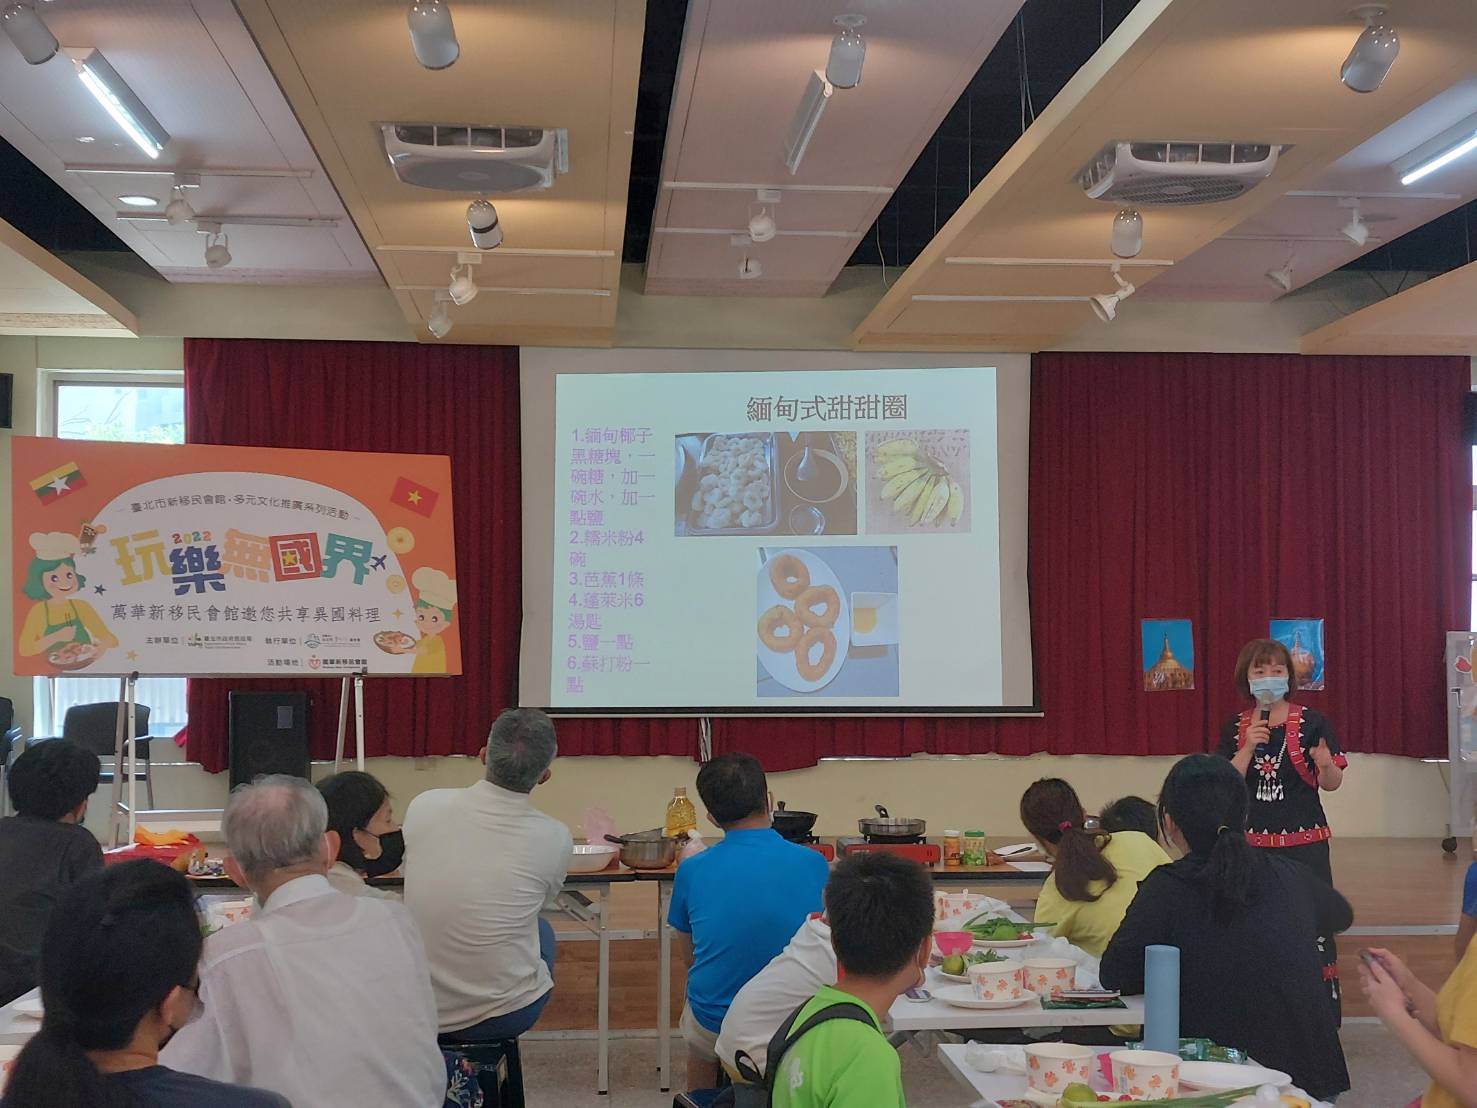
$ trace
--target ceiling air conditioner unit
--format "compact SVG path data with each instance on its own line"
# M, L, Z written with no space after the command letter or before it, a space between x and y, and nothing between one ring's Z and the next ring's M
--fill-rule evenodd
M382 123L381 128L383 144L393 170L401 181L414 186L458 193L490 194L549 188L558 174L568 173L567 130L489 125Z
M1221 202L1235 198L1269 176L1275 168L1281 147L1271 144L1215 142L1114 142L1107 144L1078 174L1078 180L1089 197L1130 206L1157 205L1188 205Z

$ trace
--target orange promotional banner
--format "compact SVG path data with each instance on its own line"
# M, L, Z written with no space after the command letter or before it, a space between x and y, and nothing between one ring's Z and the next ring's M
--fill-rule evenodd
M18 437L12 439L13 638L16 674L276 676L344 674L403 675L460 674L461 667L449 457L207 446L169 446Z

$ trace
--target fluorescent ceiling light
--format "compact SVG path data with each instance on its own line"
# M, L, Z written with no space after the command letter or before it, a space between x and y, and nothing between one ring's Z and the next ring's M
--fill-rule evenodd
M79 78L108 113L149 158L156 160L171 137L128 85L121 78L100 52L93 49L74 59Z
M833 21L843 29L834 37L829 53L825 77L835 88L850 89L858 86L861 80L866 48L865 40L858 29L867 22L864 16L852 14L844 14L835 17Z
M796 174L826 106L834 92L834 87L820 71L811 72L799 107L787 130L785 137L785 165L792 175Z
M439 70L451 66L459 58L459 48L449 7L445 0L416 0L409 7L407 18L413 50L418 62L427 69Z
M29 3L16 2L6 5L0 15L0 26L29 64L38 65L49 61L58 51L59 43L46 24Z
M1432 156L1423 159L1404 172L1400 179L1402 185L1408 186L1477 149L1477 130L1466 138Z
M130 207L143 208L151 208L156 206L157 202L155 198L149 196L132 194L127 194L116 197L120 202Z

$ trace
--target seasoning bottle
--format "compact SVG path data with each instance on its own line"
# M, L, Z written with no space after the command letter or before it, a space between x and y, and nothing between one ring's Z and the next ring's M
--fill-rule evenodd
M942 847L944 865L949 868L957 868L961 865L962 855L962 849L961 836L959 830L944 830Z
M962 853L962 864L971 867L982 867L986 864L987 854L985 839L985 833L981 830L968 830L963 834Z
M674 796L667 806L665 820L665 832L667 836L676 837L696 829L697 822L694 806L687 796L685 787L677 787L674 792Z

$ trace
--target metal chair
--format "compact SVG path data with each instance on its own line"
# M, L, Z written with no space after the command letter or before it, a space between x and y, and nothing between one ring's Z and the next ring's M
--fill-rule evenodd
M61 739L89 749L101 758L112 759L115 754L118 702L107 702L73 706L65 712ZM138 703L135 707L137 754L139 765L134 777L145 783L147 806L150 810L155 808L150 761L149 724L150 707ZM116 773L120 781L128 780L127 766L105 766L100 776L100 783L112 784Z

